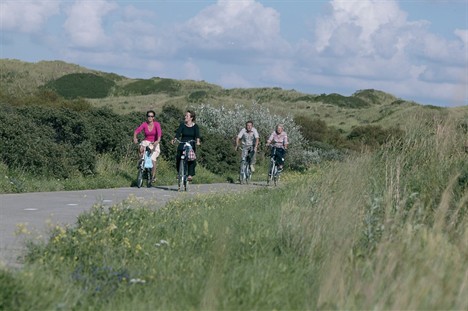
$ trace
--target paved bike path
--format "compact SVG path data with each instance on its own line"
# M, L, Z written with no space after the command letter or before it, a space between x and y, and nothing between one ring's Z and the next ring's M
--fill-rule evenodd
M17 194L0 194L0 266L21 267L21 256L24 250L24 241L33 237L41 237L45 240L52 225L74 225L79 214L90 209L95 204L110 206L117 204L130 197L146 202L150 202L152 206L161 207L174 198L184 197L188 198L198 194L212 194L229 192L244 191L248 189L254 189L256 185L243 185L227 183L191 185L188 192L177 192L177 186L160 186L149 188L126 188L71 191L44 192ZM26 230L31 233L24 234Z

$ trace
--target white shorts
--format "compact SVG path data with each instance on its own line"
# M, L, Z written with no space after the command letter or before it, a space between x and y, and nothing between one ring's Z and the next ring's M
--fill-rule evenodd
M152 152L151 157L152 161L156 161L157 157L159 157L160 153L160 144L157 144L155 149ZM150 149L153 149L153 145L149 145L152 143L150 141L144 140L140 143L140 146L147 147L145 146L150 146Z

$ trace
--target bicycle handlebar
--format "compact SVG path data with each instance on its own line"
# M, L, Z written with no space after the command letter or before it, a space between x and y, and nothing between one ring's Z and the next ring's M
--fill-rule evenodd
M195 144L196 140L191 140L183 142L177 138L172 139L174 140L180 144L182 144L189 143L189 144L193 142L194 142Z
M277 146L273 144L268 144L270 145L266 145L271 148L276 148L285 149L286 151L286 148L284 146L280 147Z

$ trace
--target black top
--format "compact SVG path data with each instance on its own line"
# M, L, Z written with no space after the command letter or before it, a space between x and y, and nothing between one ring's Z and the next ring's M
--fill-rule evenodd
M179 126L177 130L175 132L175 138L178 138L180 141L185 142L192 140L197 140L195 139L200 138L200 134L199 127L197 124L193 124L193 126L192 127L188 127L183 121ZM192 142L192 147L195 147L195 143ZM182 148L183 144L180 144L181 146Z

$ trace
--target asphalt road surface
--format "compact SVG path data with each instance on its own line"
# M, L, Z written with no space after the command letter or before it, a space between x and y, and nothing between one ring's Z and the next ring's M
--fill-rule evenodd
M109 206L115 205L132 196L139 200L150 203L156 207L162 207L171 199L185 197L189 198L194 195L244 191L248 189L258 188L259 185L245 185L225 183L213 184L191 185L188 192L178 192L176 186L145 188L128 188L106 189L75 191L44 192L17 194L0 194L0 266L15 267L21 267L22 257L24 253L26 240L39 238L46 239L50 231L51 226L60 225L74 225L79 214L89 209L94 205L99 204Z

